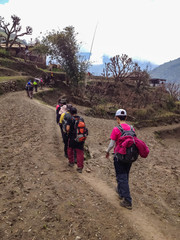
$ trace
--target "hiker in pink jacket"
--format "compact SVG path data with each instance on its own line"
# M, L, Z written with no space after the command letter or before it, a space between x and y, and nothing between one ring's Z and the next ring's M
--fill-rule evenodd
M119 199L123 200L120 204L121 206L126 208L128 209L132 209L132 199L130 194L129 183L129 174L131 167L132 163L124 163L118 160L118 159L115 154L114 157L114 165L116 174L117 186L117 190L116 190L119 195ZM121 131L117 128L119 127L115 127L112 131L110 138L111 139L108 148L106 152L106 158L109 158L109 153L112 148L114 148L115 153L116 151L117 143L119 142L121 135ZM125 130L130 131L132 127L128 125L125 120L126 120L127 114L125 110L124 109L120 109L116 111L115 117L118 124Z

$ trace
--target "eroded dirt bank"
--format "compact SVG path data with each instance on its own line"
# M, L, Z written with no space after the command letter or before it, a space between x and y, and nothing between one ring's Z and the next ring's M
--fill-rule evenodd
M5 240L15 239L30 240L48 239L53 240L72 240L76 239L91 240L101 239L106 240L153 240L177 240L180 234L179 225L180 216L178 212L179 208L179 162L180 156L178 140L174 137L170 144L165 141L159 142L152 133L158 128L149 128L136 131L139 137L147 143L150 149L150 156L146 159L140 159L133 165L130 177L130 184L133 200L133 210L129 211L120 207L118 198L114 190L116 185L112 157L108 161L104 156L104 151L108 144L108 139L112 129L117 124L112 120L98 119L84 116L90 133L87 142L92 158L85 162L85 168L82 174L77 173L75 168L69 168L63 152L63 146L59 129L55 122L55 110L51 107L39 103L26 97L25 91L5 95L0 97L0 213L0 239ZM78 110L83 113L83 108L77 106ZM179 127L179 125L174 125L170 128ZM91 172L86 172L87 168Z

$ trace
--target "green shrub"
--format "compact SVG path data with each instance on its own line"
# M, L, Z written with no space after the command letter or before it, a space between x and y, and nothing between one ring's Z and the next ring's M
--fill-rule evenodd
M179 114L180 114L180 101L175 103L175 107L173 111L174 113Z
M134 119L141 120L145 120L152 119L155 115L155 109L151 106L149 106L146 108L133 110L132 115L136 118Z
M171 111L176 107L176 103L172 97L169 97L169 98L166 103L167 107L168 110Z
M9 52L8 52L4 49L0 49L0 57L9 57L10 56Z
M112 117L104 106L94 106L94 107L85 111L86 115L94 117L106 118L110 118Z

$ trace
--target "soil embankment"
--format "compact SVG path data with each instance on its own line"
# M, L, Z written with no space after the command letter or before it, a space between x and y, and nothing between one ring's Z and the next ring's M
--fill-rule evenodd
M112 129L117 124L112 120L107 120L88 117L83 115L83 108L76 106L85 119L89 132L87 142L92 158L85 162L85 167L82 174L77 173L75 168L69 168L63 152L63 145L59 129L55 122L55 108L42 104L35 100L30 100L24 91L4 95L0 97L0 213L0 240L32 240L47 239L73 240L78 239L87 240L120 240L177 240L180 234L179 227L180 219L178 214L179 202L179 162L180 156L178 139L174 137L170 145L164 136L161 141L155 137L154 131L168 128L169 126L136 130L139 138L145 141L151 150L148 159L140 159L133 165L130 177L130 184L133 200L133 210L129 211L120 207L118 197L114 190L116 185L112 157L108 161L104 156L104 152L108 144L108 139ZM177 123L169 127L173 128L180 127Z

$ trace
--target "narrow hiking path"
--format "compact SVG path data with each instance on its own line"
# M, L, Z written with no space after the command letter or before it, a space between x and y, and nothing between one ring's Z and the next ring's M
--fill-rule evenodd
M120 207L118 197L115 192L115 180L112 157L109 161L104 158L104 152L108 144L108 139L115 121L92 118L84 116L90 132L87 142L92 158L85 162L84 172L80 174L76 172L75 168L69 168L63 152L63 146L58 125L55 122L55 110L51 107L34 100L27 98L25 92L10 93L0 97L0 214L0 239L5 240L17 239L28 240L51 239L73 240L78 236L85 240L91 240L100 239L104 240L117 239L125 240L129 239L138 240L177 240L179 235L177 210L178 204L177 200L178 194L178 149L176 149L173 158L173 170L169 165L169 157L173 155L169 153L169 149L157 141L152 133L152 129L146 130L138 130L138 134L149 144L152 153L148 160L140 160L133 165L130 182L133 199L133 210L129 211ZM173 201L170 197L169 194L173 195Z

